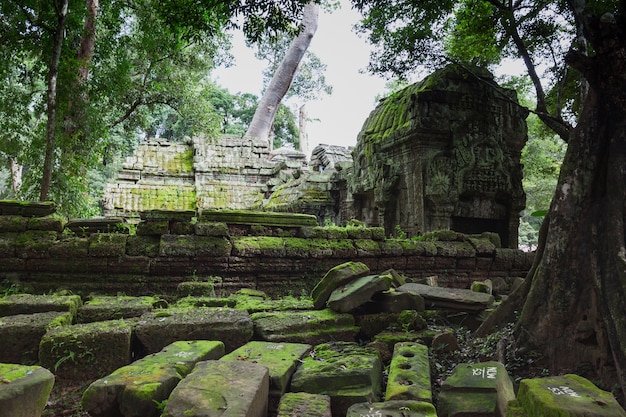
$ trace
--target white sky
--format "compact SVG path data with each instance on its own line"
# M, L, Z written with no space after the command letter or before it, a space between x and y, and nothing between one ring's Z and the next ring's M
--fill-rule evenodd
M324 95L320 100L307 102L308 118L320 120L308 122L309 151L320 143L345 146L354 146L359 132L366 118L375 106L375 96L384 92L385 79L363 73L369 61L370 46L364 38L359 38L352 30L353 25L359 20L360 14L350 8L350 1L342 0L342 8L329 13L321 12L317 31L308 50L317 55L327 66L326 75L327 83L333 86L332 96ZM267 66L266 62L256 60L253 49L246 48L241 31L234 33L232 54L235 58L235 64L228 68L219 68L212 72L212 77L216 83L228 89L231 93L244 92L260 95L262 87L262 70Z

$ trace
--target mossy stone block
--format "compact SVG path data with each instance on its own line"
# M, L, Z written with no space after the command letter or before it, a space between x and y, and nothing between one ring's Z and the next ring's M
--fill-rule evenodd
M43 217L55 213L56 209L55 203L50 201L42 202L33 202L13 200L0 200L0 213L4 216L9 216L11 215L27 217Z
M364 403L354 404L347 410L346 417L361 417L365 416L378 417L438 417L434 406L428 402L404 400L393 400L384 402Z
M157 209L153 210L146 210L139 213L141 219L145 221L177 221L190 222L195 215L196 217L196 212L193 210L160 210Z
M473 414L498 417L506 417L506 409L508 402L515 399L513 384L503 364L499 362L483 362L485 363L465 364L457 365L450 376L443 382L438 399L437 412L440 417L450 417Z
M204 417L211 416L234 417L266 417L268 409L269 385L269 371L265 366L249 362L234 361L236 362L208 360L198 363L191 374L178 384L170 396L163 413L161 417Z
M129 296L94 296L78 309L77 318L77 323L89 323L93 322L127 318L138 317L147 312L151 311L155 305L159 305L162 301L156 297L144 296L137 297Z
M199 222L194 225L195 234L201 236L224 237L229 237L229 230L227 224L222 222Z
M117 257L124 256L126 252L127 235L116 233L94 233L89 236L89 255L95 257Z
M35 230L27 230L17 235L15 242L15 248L17 257L24 258L43 258L48 257L48 249L58 238L58 233L53 231Z
M359 262L345 262L330 269L313 289L311 295L316 309L321 309L325 307L328 300L335 289L353 280L361 277L367 275L370 271L369 267L363 263Z
M333 416L344 416L351 405L362 402L375 401L379 399L382 387L382 364L379 354L376 350L353 343L345 342L334 342L317 345L312 353L304 359L294 374L291 383L291 391L296 392L302 391L317 394L325 394L331 396L331 405Z
M51 257L56 258L78 258L87 257L89 254L89 240L86 238L71 236L73 237L63 237L62 235L61 239L52 243L48 250Z
M165 220L158 221L144 221L138 224L137 227L136 234L139 236L158 236L170 233L169 221Z
M626 413L610 392L601 390L588 380L580 376L571 374L542 378L525 379L521 381L516 401L512 402L511 407L521 407L526 417L625 417Z
M196 235L181 235L167 234L161 236L160 245L160 256L183 257L191 257L196 255Z
M33 217L28 219L27 229L32 230L42 230L53 231L59 233L63 231L65 225L65 221L63 218L49 217Z
M53 374L46 369L39 366L26 366L14 364L8 364L0 363L0 379L2 382L0 385L0 409L3 416L18 417L36 417L41 416L48 400L54 384L55 379Z
M261 299L257 297L239 296L235 295L230 297L236 301L235 308L245 310L252 314L257 312L270 311L278 312L280 311L309 310L313 309L313 303L311 299L307 298L302 299L289 296L276 299Z
M44 295L22 294L13 294L0 299L0 317L21 314L26 314L55 311L62 312L69 312L73 317L77 314L77 309L82 305L82 301L79 295Z
M422 344L409 342L399 342L394 347L393 355L389 370L389 375L385 393L385 401L398 400L404 400L432 402L429 354L428 347Z
M258 224L267 226L286 227L304 227L317 225L317 219L315 215L292 213L268 212L262 212L242 210L203 210L199 217L199 221L220 222L228 224L240 224L249 225Z
M299 361L311 351L312 346L308 344L288 343L281 343L258 341L251 341L223 357L219 360L228 361L248 361L260 364L265 366L269 369L270 381L270 393L279 399L287 390L291 377L295 371Z
M229 239L222 237L200 236L196 236L195 243L195 255L198 257L230 257L232 249L232 244Z
M224 342L227 353L245 344L253 337L253 324L247 312L238 309L199 307L197 308L172 308L152 311L141 316L135 327L135 333L138 339L148 353L154 353L173 342L180 340L219 340Z
M128 256L140 256L157 257L160 252L160 236L148 236L132 235L127 238L126 252Z
M0 340L2 340L2 349L0 349L0 362L30 364L38 362L38 354L40 341L49 329L59 326L70 326L74 316L69 312L40 312L42 313L22 314L13 315L0 318Z
M328 309L323 310L273 312L262 312L251 314L251 318L254 323L255 338L266 341L275 342L305 343L314 345L331 340L354 341L359 329L355 324L354 317L349 314L341 314Z
M39 362L45 367L54 371L57 376L72 380L85 380L99 378L131 362L131 339L132 323L122 320L111 320L109 321L81 324L51 329L42 337L39 349Z
M173 306L175 308L185 308L208 307L226 307L233 308L236 306L237 300L230 298L198 296L188 296L179 299Z
M2 215L0 218L0 232L4 233L11 232L23 232L27 230L28 223L28 219L24 217L20 216L10 215Z
M335 289L331 294L327 302L328 307L335 311L342 313L350 312L367 303L372 299L373 295L390 289L392 279L391 275L370 275L357 278Z
M167 399L174 388L180 381L189 374L197 363L204 360L219 359L224 353L224 344L218 341L179 341L167 346L161 351L138 360L129 365L119 368L107 376L92 383L84 392L81 403L84 410L94 417L103 417L113 415L155 417L161 415L156 404Z
M298 392L296 393L291 392L284 394L280 401L277 412L277 417L292 417L296 416L301 417L331 417L331 407L330 398L328 395L318 394L312 394L304 392Z
M186 281L178 284L176 292L179 297L195 296L196 297L215 297L215 285L213 282L201 281Z

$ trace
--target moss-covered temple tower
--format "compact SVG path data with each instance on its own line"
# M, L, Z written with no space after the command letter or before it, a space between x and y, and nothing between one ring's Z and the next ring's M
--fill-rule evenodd
M470 71L451 65L404 89L381 101L366 120L358 137L358 144L353 152L354 171L349 180L348 187L353 200L355 217L372 226L384 226L387 233L391 233L399 227L411 236L438 229L450 229L467 233L491 231L499 233L504 247L517 247L519 215L525 204L525 195L522 188L521 151L527 139L526 110L518 105L516 91L499 87L487 70L474 68Z

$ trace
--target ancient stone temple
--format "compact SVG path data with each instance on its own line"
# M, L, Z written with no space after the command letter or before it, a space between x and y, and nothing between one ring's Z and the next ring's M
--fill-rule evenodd
M411 236L438 229L451 229L466 233L489 231L498 232L505 247L516 247L519 214L525 205L525 195L522 188L522 168L520 164L520 153L527 139L526 110L518 105L515 91L498 86L489 71L478 69L466 70L456 66L449 66L432 74L422 81L406 88L381 101L366 120L358 137L358 142L353 152L354 170L348 181L349 193L353 200L355 217L372 226L384 226L387 233L400 229Z

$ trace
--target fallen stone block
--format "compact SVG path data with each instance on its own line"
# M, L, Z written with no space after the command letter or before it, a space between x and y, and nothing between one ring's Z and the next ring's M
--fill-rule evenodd
M89 323L93 322L136 317L151 311L156 306L163 305L165 302L157 298L146 296L141 297L123 296L95 296L78 308L77 317L77 323Z
M130 322L122 320L113 320L109 321L81 324L50 329L42 338L39 347L39 361L41 365L53 371L56 376L72 380L86 380L99 378L110 373L114 370L130 363L131 359L131 338L132 326Z
M337 313L329 309L321 310L274 312L261 312L252 314L251 318L254 323L255 337L264 341L277 342L302 343L314 345L332 340L345 341L354 341L359 330L352 315Z
M41 416L49 397L55 381L54 375L46 369L38 366L25 366L21 365L0 363L0 415L10 417L37 417Z
M394 347L392 360L390 364L388 380L385 395L385 401L398 400L404 400L432 402L429 355L428 348L424 345L417 343L404 342L406 343L397 343Z
M513 409L527 417L625 417L626 413L610 392L603 391L588 380L577 375L569 374L565 375L542 378L525 379L521 381L517 399L508 404L507 415L513 415Z
M466 311L478 311L483 310L489 307L493 304L495 299L491 294L487 294L464 289L437 287L415 283L408 283L397 288L398 292L409 292L418 294L423 297L427 308L433 308L459 310Z
M127 417L158 417L161 412L156 405L167 399L176 385L191 372L196 363L206 360L220 358L224 353L224 346L222 342L216 341L177 341L166 347L162 351L145 357L116 370L109 375L94 382L85 390L81 402L82 408L94 417L122 416Z
M80 296L76 295L63 296L49 295L13 294L0 299L0 317L22 314L27 314L56 311L61 312L70 312L74 318L76 314L77 310L82 304Z
M346 417L438 417L434 406L427 402L413 401L403 400L405 401L395 400L391 401L368 403L361 403L352 405L347 411Z
M379 400L382 387L382 364L378 351L366 347L362 347L355 343L343 342L336 342L317 345L312 353L304 359L292 377L291 392L306 392L314 394L325 394L331 397L332 416L337 417L343 417L350 406L357 403L366 402L373 402Z
M335 289L331 294L327 302L328 307L333 310L342 313L349 312L369 302L375 294L391 289L392 276L388 274L386 275L370 275L357 278Z
M423 298L419 294L407 292L401 292L393 290L378 293L373 296L373 308L380 312L398 313L405 310L424 311L425 309L425 303Z
M197 364L191 374L178 384L171 394L161 417L207 417L211 416L230 417L266 417L268 409L269 381L269 372L267 367L255 363L235 361L202 361Z
M302 392L296 393L286 393L281 399L278 408L277 417L331 417L331 405L329 396L320 394L313 394Z
M311 295L316 309L322 309L326 307L326 304L333 291L337 288L357 278L367 275L370 271L368 266L360 262L347 262L331 268L314 288L312 291Z
M0 318L0 340L2 340L2 349L0 349L0 362L11 363L20 363L25 364L38 362L39 343L48 330L60 326L67 326L71 325L73 317L70 312L59 312L53 311L39 313L14 315Z
M226 308L197 307L199 308L172 308L155 311L144 314L137 323L135 327L135 335L148 353L154 353L159 351L169 344L179 340L219 340L224 343L226 352L230 352L246 343L253 337L253 324L248 313L244 311Z
M512 382L503 364L499 362L485 362L473 364L461 364L456 367L451 375L443 382L438 399L437 411L438 417L450 417L472 415L488 417L505 417L507 404L515 398Z

